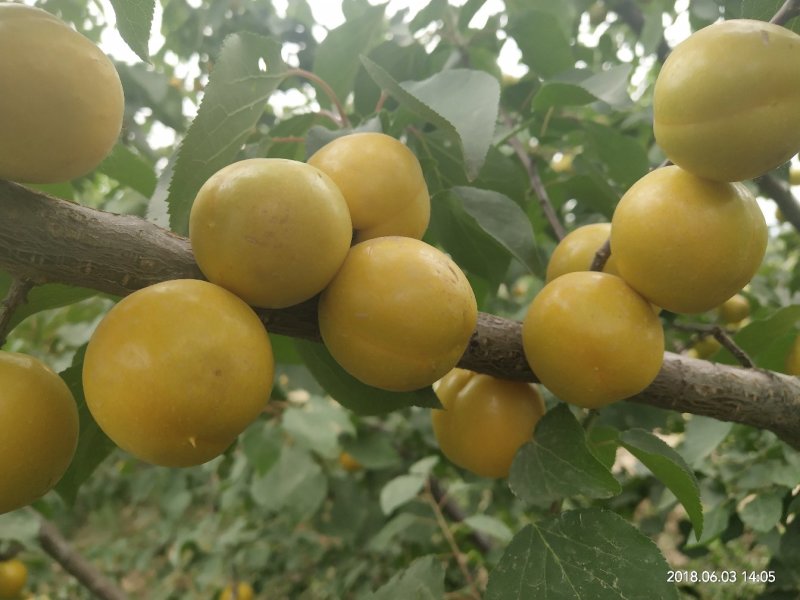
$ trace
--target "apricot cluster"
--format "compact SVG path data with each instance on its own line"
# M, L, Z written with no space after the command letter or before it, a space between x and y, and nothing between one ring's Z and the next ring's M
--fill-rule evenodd
M665 342L657 309L680 313L701 313L719 307L720 319L741 321L750 310L744 297L731 301L758 271L768 245L765 219L750 188L743 181L778 167L800 149L800 114L795 109L800 96L800 80L793 76L800 61L800 36L777 25L747 19L716 23L695 33L673 50L660 72L654 90L654 131L656 140L673 164L655 169L633 184L619 201L610 224L598 224L577 229L563 239L552 254L545 286L529 307L522 329L526 358L542 383L564 401L595 409L642 392L659 373ZM610 239L610 257L602 273L588 272L595 255L606 239Z
M184 466L202 463L222 453L263 410L272 390L274 363L269 337L254 308L286 308L318 297L320 335L337 363L367 385L394 391L407 391L430 385L453 368L465 350L477 318L477 302L465 276L449 257L421 240L431 215L427 189L418 160L402 142L381 133L354 133L335 139L304 162L271 158L246 159L224 167L207 180L197 194L190 213L189 236L198 266L209 281L183 280L162 282L138 291L120 301L100 323L87 348L83 376L87 405L98 424L117 445L143 460L159 465Z

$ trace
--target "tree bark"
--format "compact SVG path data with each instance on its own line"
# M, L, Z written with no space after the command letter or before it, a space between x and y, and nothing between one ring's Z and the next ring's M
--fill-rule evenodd
M194 260L189 240L137 217L112 214L51 197L16 184L0 181L0 270L40 284L52 282L84 287L119 296L167 279L203 278ZM757 369L745 369L693 359L667 352L659 375L648 388L629 400L666 409L707 416L770 430L794 448L800 449L800 379ZM509 379L537 381L524 356L520 323L481 312L467 350L459 363L460 367ZM321 341L316 319L316 299L287 309L257 311L269 331L289 336Z

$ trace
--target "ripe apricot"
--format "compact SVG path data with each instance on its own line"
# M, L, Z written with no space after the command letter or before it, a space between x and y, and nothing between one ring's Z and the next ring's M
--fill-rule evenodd
M8 512L32 503L54 487L68 468L77 446L79 423L77 407L71 391L59 376L38 359L23 354L0 351L0 474L0 513Z
M2 2L0 8L0 71L0 178L27 183L51 183L67 181L86 174L95 168L110 152L120 134L124 105L123 90L115 67L106 55L88 39L54 16L43 10L21 4Z
M593 263L596 253L610 237L611 223L596 223L579 227L569 233L558 243L549 260L546 272L546 281L548 282L565 273L579 271L588 271ZM618 274L616 267L616 259L611 255L603 268L603 272Z
M28 570L25 564L18 559L14 558L6 561L0 561L0 600L11 600L19 597L20 594L27 582L28 576Z
M347 254L352 239L352 226L346 202L335 183L320 170L299 161L270 158L257 158L240 161L224 167L207 180L198 193L191 210L189 232L195 257L200 268L209 280L233 292L251 305L267 308L281 308L299 303L317 294L329 283Z
M543 399L534 385L522 382L505 380L456 368L444 376L434 387L444 409L431 410L433 429L442 452L453 463L483 477L498 478L507 477L514 457L519 448L532 437L535 426L545 411Z
M717 309L718 314L721 321L728 324L735 324L739 323L745 319L750 315L750 305L746 297L740 294L735 294L720 305Z
M427 228L430 216L430 198L419 162L414 154L400 141L385 134L373 132L363 132L346 135L335 139L321 148L308 159L308 163L320 169L330 176L341 190L349 207L357 242L377 237L397 235L421 239Z
M261 412L269 399L273 380L274 362L269 338L259 318L245 302L221 287L200 280L172 280L143 288L124 298L108 312L95 331L86 350L83 371L84 391L88 408L100 427L118 446L144 461L163 466L189 466L203 463L222 453Z
M655 169L637 181L624 195L617 206L612 219L611 248L619 272L625 281L651 302L667 310L683 313L700 313L714 308L741 289L757 271L766 250L767 230L765 219L753 195L743 184L716 182L700 178L676 166Z
M236 586L236 594L234 597L234 589L233 584L227 584L220 595L219 600L235 600L247 600L253 600L254 596L254 590L247 582L239 582Z
M796 76L800 68L800 37L789 29L762 21L739 19L715 23L698 31L676 47L667 58L658 76L654 89L654 131L656 140L672 162L699 176L719 181L739 181L760 176L784 163L800 150L800 79Z
M342 451L339 456L338 460L343 469L347 471L352 473L357 472L363 469L363 465L351 454L345 451Z
M532 301L524 319L522 332L524 352L530 366L541 382L563 401L587 408L598 408L638 393L650 384L658 373L663 362L664 338L660 321L648 303L619 277L603 273L585 271L564 274L546 285Z
M409 391L430 385L454 367L465 350L477 321L477 307L475 297L465 275L452 260L439 250L421 241L407 237L391 236L372 239L353 246L335 278L322 294L319 305L319 324L323 340L334 359L349 373L366 384L392 391Z
M794 341L789 353L785 360L785 366L784 370L788 374L796 376L800 376L800 335Z

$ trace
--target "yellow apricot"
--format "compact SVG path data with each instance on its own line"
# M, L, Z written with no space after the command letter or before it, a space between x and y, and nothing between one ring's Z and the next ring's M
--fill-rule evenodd
M111 60L91 41L54 16L43 10L21 4L1 2L0 10L0 107L0 179L31 183L51 183L67 181L86 174L94 169L110 152L120 134L124 105L124 97L119 77Z
M714 308L741 289L757 271L766 250L767 230L765 219L753 195L743 184L716 182L700 178L676 166L669 166L654 170L637 181L624 195L618 204L612 219L611 248L619 272L626 282L651 302L667 310L682 313L700 313Z
M789 29L762 21L739 19L715 23L696 32L673 50L660 70L654 89L654 130L656 140L671 161L696 175L715 180L731 182L757 177L781 165L800 150L800 77L800 37Z
M794 341L792 346L785 360L785 366L784 370L788 374L796 376L800 376L800 335Z
M734 324L739 323L750 315L750 305L746 297L740 294L735 294L716 308L721 321L728 324Z
M558 244L551 255L546 272L546 282L551 281L561 275L570 272L589 270L597 252L610 237L611 223L596 223L579 227L567 234ZM605 273L618 274L616 267L616 258L611 254L603 269Z
M523 382L506 380L455 368L433 386L444 408L431 410L433 429L442 453L453 463L483 477L498 478L507 477L515 455L522 445L531 440L536 425L545 411L544 402L535 385Z
M414 154L400 141L385 134L373 132L362 132L347 135L337 138L322 147L308 159L308 163L320 169L330 176L341 190L350 210L356 242L383 236L403 236L421 239L427 228L430 216L430 198L419 162Z
M5 561L0 561L0 600L10 600L20 598L20 595L26 584L28 579L28 570L25 564L17 558L13 558Z
M239 582L236 586L236 591L235 600L253 600L254 596L254 591L250 584L243 582ZM227 584L220 595L219 600L234 600L234 588L233 584Z
M456 365L466 348L477 321L477 306L474 294L464 274L452 260L436 248L413 238L392 236L372 239L353 246L335 278L322 294L319 305L319 324L323 341L333 357L347 372L368 385L392 391L408 391L431 385Z
M0 474L0 514L26 506L41 497L56 485L68 468L77 446L79 423L77 407L71 391L59 376L38 359L23 354L0 351Z
M86 351L83 370L83 382L87 406L100 427L118 446L144 461L163 466L185 466L201 464L222 453L261 412L269 399L273 381L274 361L269 338L259 318L247 304L223 288L201 280L172 280L146 287L124 298L107 313L92 336Z
M533 300L524 319L522 333L524 352L530 366L543 385L563 401L585 408L598 408L634 395L648 386L657 375L663 362L664 338L660 321L648 303L619 277L604 273L585 271L564 274L546 285Z
M351 454L345 451L342 451L339 456L338 460L343 469L347 471L352 473L357 472L363 469L363 465Z
M200 268L209 280L233 292L253 306L268 308L281 308L300 303L319 293L331 280L347 254L352 239L352 225L345 200L332 180L320 170L299 161L270 158L257 158L240 161L224 167L207 180L198 193L191 210L189 232L195 257Z

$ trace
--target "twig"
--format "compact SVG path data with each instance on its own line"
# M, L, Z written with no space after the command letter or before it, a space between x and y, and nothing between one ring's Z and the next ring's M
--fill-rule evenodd
M474 578L468 567L466 557L461 551L452 533L440 507L433 495L430 488L430 480L426 480L426 491L423 495L424 498L431 507L434 513L438 525L449 545L452 553L473 594L476 599L480 600L480 593L478 589Z
M428 482L429 490L436 501L444 513L454 522L461 522L465 520L467 516L461 507L449 497L437 478L430 476ZM488 537L481 533L476 531L470 531L470 537L472 541L482 554L487 554L494 546L492 542Z
M33 282L29 280L13 277L7 295L0 305L0 349L5 343L10 327L12 318L14 313L19 306L26 302L27 294L33 286Z
M791 19L800 14L800 0L786 0L781 7L770 20L770 23L782 26Z
M603 245L598 249L590 266L590 271L602 271L611 255L610 239L605 241Z
M525 149L520 141L517 137L512 137L507 140L527 173L531 187L537 197L541 208L552 230L558 241L562 240L565 236L566 232L558 217L541 179L538 168ZM513 128L513 123L507 115L503 115L509 127Z
M800 205L786 184L779 179L773 174L767 174L755 180L760 192L774 200L787 222L791 223L796 230L800 231Z
M673 323L673 327L679 330L690 332L700 333L702 337L711 335L736 358L740 365L746 368L754 368L755 364L745 351L738 346L731 337L730 332L718 325L685 324Z
M103 600L126 600L126 595L81 555L74 550L64 538L54 524L42 518L39 534L39 541L43 549L52 557L69 573L74 576L77 580L97 597Z
M318 85L329 98L338 111L339 118L339 122L342 127L350 127L350 123L343 105L333 89L324 79L313 73L304 69L295 68L297 69L291 69L286 72L286 76L298 76L306 79Z

